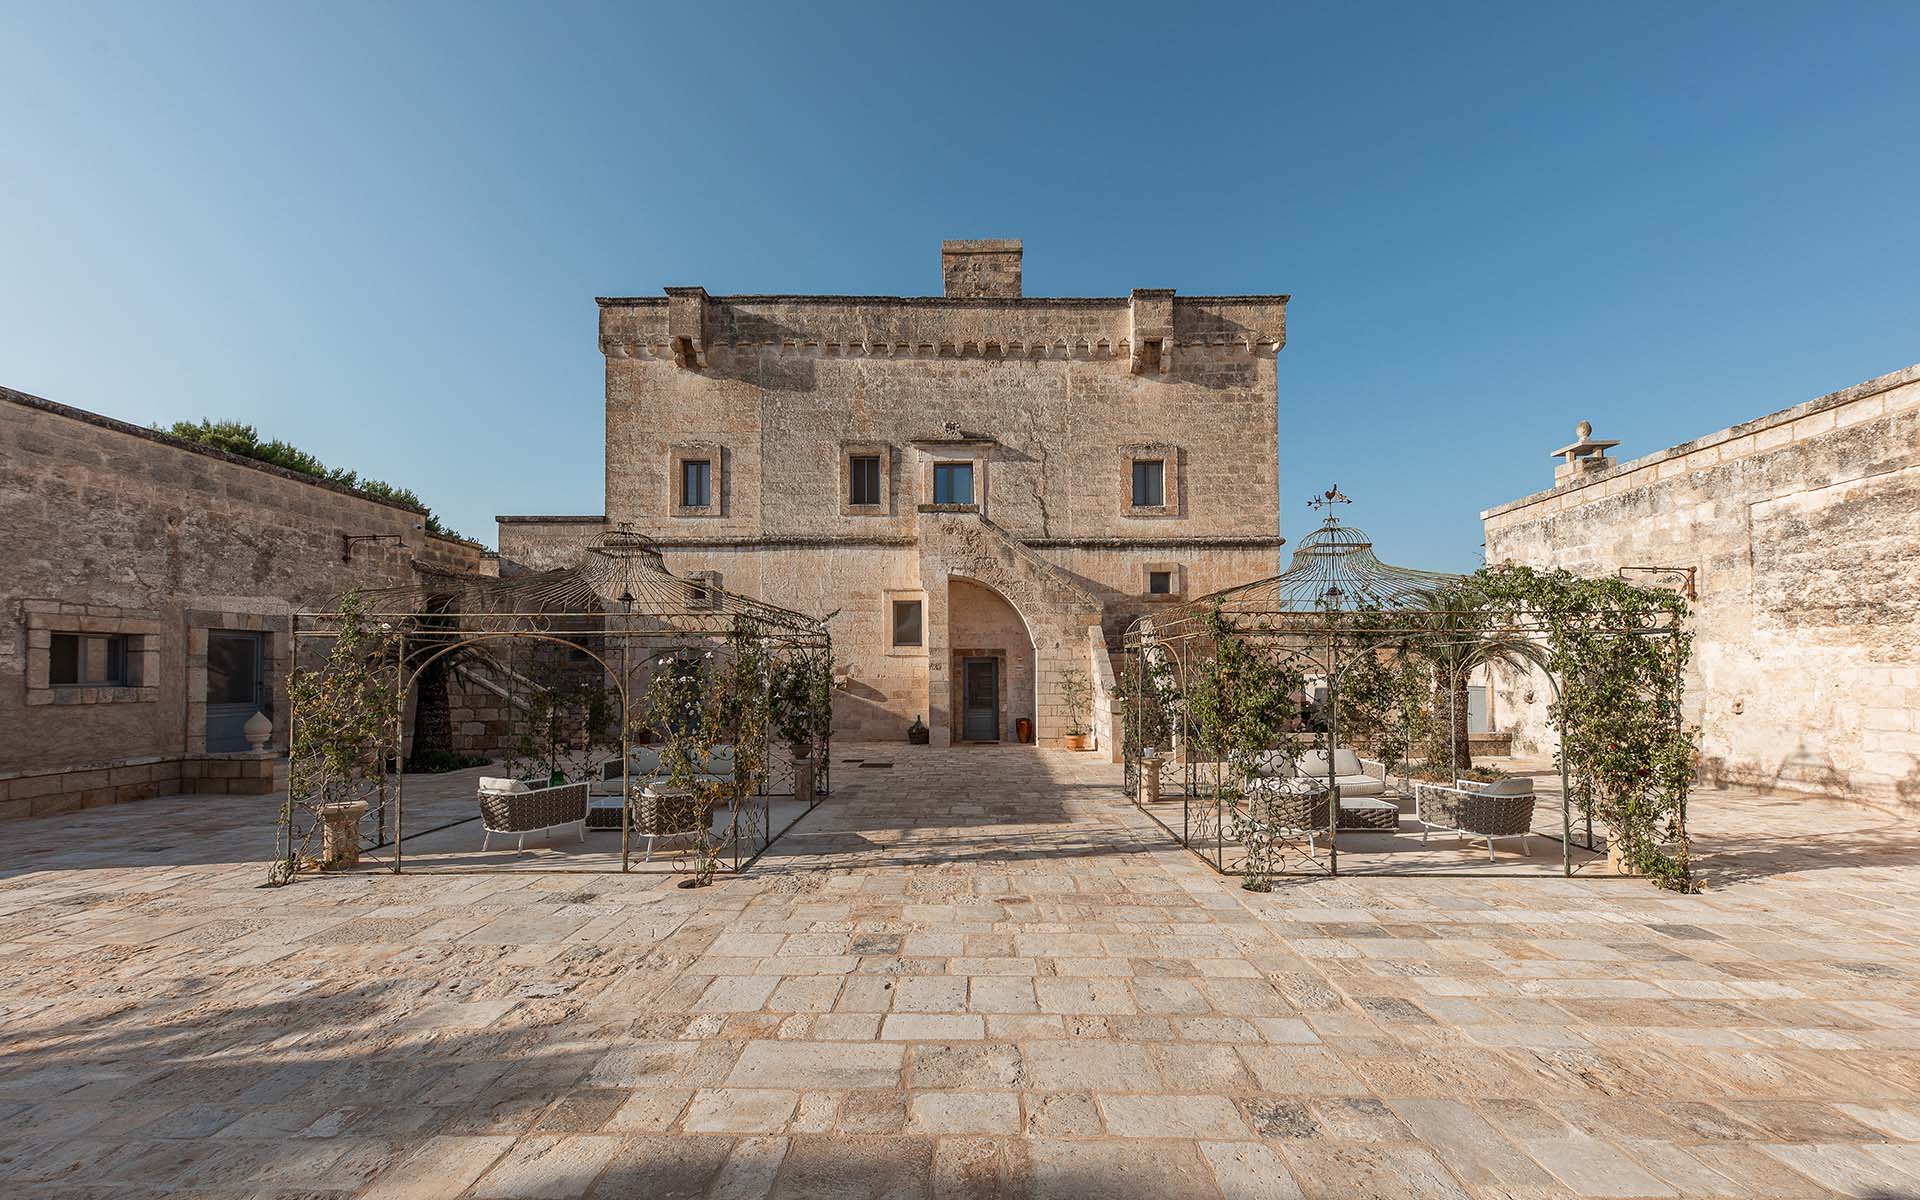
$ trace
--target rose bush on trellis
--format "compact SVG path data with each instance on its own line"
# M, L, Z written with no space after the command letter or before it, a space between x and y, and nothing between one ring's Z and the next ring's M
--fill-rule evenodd
M1585 579L1566 571L1508 567L1480 571L1468 584L1491 604L1545 623L1545 667L1560 686L1547 715L1561 730L1559 753L1570 776L1585 788L1575 794L1591 815L1606 826L1622 860L1668 889L1691 890L1693 884L1684 815L1696 744L1695 731L1685 725L1681 710L1693 635L1685 627L1687 601L1674 591L1633 585L1616 578Z
M341 601L339 630L325 663L315 670L295 666L288 679L289 709L298 714L289 731L288 790L280 813L280 852L269 872L270 884L290 883L297 871L312 862L309 850L322 825L317 817L321 806L363 800L384 810L387 764L399 754L396 696L392 676L398 642L390 629L369 622L361 597L351 592ZM297 826L302 812L309 818L304 831Z
M1279 856L1297 831L1277 819L1277 810L1252 793L1247 784L1261 767L1297 762L1298 750L1286 733L1296 714L1295 698L1304 687L1304 677L1288 658L1248 639L1216 610L1206 615L1204 629L1214 652L1199 661L1181 697L1191 719L1195 746L1225 765L1215 776L1215 787L1240 795L1233 811L1231 834L1244 848L1243 886L1249 890L1270 891Z

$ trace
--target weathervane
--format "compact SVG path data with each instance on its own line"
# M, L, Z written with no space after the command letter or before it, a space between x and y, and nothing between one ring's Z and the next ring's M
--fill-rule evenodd
M1351 500L1334 485L1330 487L1321 495L1308 501L1308 506L1313 510L1330 509L1336 504L1350 504ZM1332 520L1332 515L1329 511L1328 520Z

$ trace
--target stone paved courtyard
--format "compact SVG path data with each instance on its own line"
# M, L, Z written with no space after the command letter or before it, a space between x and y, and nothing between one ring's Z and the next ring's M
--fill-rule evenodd
M498 874L348 875L262 890L272 802L238 797L166 799L7 826L0 859L0 1195L41 1197L1086 1196L1217 1197L1920 1196L1920 845L1910 813L1719 792L1697 796L1694 826L1712 889L1689 898L1607 878L1308 879L1256 896L1213 874L1117 797L1114 768L1083 756L1011 748L888 752L893 768L836 770L836 792L745 876L688 892L669 875Z

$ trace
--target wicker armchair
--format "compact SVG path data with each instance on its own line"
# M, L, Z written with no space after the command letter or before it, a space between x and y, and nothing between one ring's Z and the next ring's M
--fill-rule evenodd
M1297 781L1266 777L1250 781L1245 798L1250 812L1284 828L1305 832L1310 847L1315 845L1315 838L1328 831L1332 809L1331 794L1323 787L1303 786Z
M1493 842L1496 838L1520 837L1524 853L1530 855L1529 836L1536 800L1531 779L1509 778L1489 784L1457 779L1454 786L1420 782L1415 784L1416 817L1422 824L1422 841L1426 841L1430 830L1453 831L1465 837L1486 838L1490 862L1495 861Z
M584 841L588 802L589 785L584 782L535 788L520 780L487 777L479 781L478 800L484 827L483 852L490 849L490 837L496 834L518 836L517 851L524 852L526 835L571 825L578 826L580 840Z

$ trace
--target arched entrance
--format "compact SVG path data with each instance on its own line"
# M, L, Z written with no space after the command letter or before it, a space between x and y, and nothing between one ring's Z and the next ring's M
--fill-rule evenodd
M1018 721L1036 721L1036 651L1025 622L1009 601L987 585L958 575L948 580L947 629L950 737L953 742L1017 742Z

